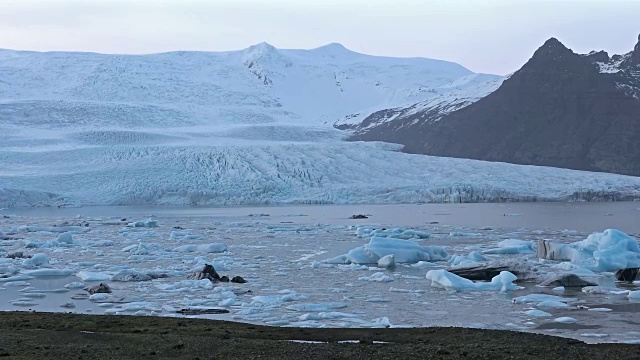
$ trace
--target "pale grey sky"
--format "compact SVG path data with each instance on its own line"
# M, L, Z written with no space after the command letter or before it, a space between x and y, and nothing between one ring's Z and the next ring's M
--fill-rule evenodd
M47 51L54 50L136 54L181 50L219 51L240 49L264 41L280 48L312 48L333 42L341 43L351 50L376 55L435 58L457 62L477 72L504 74L517 70L547 38L554 36L575 51L605 50L611 53L626 53L632 49L640 32L640 0L361 0L40 0L2 0L0 6L0 48Z

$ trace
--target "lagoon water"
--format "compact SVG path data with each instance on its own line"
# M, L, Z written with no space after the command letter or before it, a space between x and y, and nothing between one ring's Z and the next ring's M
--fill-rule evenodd
M47 227L84 222L91 231L74 235L73 244L49 247L36 245L56 238L57 234L49 231L15 232L14 239L0 241L3 252L24 251L30 254L45 253L52 268L94 272L111 275L122 269L165 272L169 277L145 282L108 282L114 292L105 299L81 299L76 294L87 294L83 289L65 289L66 284L81 281L78 277L36 277L21 283L0 282L0 310L70 311L79 313L178 316L175 311L183 308L206 307L227 308L230 314L205 317L281 326L340 327L403 326L458 326L521 330L572 337L589 342L634 342L640 340L640 305L622 294L627 290L639 290L640 286L616 284L611 274L598 274L590 280L622 293L587 294L578 290L567 290L561 293L524 282L524 289L506 293L490 292L454 292L432 287L425 277L427 270L450 267L446 260L419 267L401 264L393 271L367 266L333 265L322 262L367 243L370 239L356 235L357 227L414 229L432 234L429 239L416 239L420 244L444 246L450 255L464 255L497 247L498 242L507 239L530 241L549 239L567 243L584 239L592 232L616 228L636 237L640 234L640 202L612 203L527 203L481 204L367 205L304 205L198 208L176 207L118 207L3 209L0 214L0 231L10 233L23 225ZM188 274L205 263L213 263L222 275L242 275L249 283L211 286L183 282ZM576 299L563 308L539 308L551 315L546 317L534 316L535 304L513 303L512 298L537 293ZM487 255L492 260L509 259L536 267L540 272L553 271L556 262L538 262L533 254ZM176 251L181 246L224 242L229 247L226 253ZM127 222L151 218L158 222L158 227L126 228ZM21 260L4 259L0 265L26 271ZM368 281L377 272L383 272L391 281ZM571 316L576 322L566 324L553 319ZM366 214L368 219L349 219L353 214ZM96 281L86 280L84 286L96 285ZM66 303L74 303L74 308L59 307ZM136 250L122 250L137 244Z

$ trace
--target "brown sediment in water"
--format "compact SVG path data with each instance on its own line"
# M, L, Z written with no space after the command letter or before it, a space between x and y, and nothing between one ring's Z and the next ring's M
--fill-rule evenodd
M81 359L336 359L392 359L403 358L462 359L640 359L640 345L609 344L589 345L573 339L510 331L454 328L357 329L329 329L270 327L232 322L198 319L127 316L88 315L53 313L1 312L0 317L0 356L29 359L38 358ZM356 343L339 343L345 340L356 340Z

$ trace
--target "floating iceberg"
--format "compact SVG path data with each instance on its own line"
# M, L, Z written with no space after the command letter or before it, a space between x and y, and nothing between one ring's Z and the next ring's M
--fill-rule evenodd
M463 291L499 291L503 292L520 289L522 288L512 283L517 280L517 276L507 271L503 271L498 275L492 278L491 282L476 282L466 279L442 269L437 270L431 270L426 274L426 278L431 281L431 286L443 288L448 290Z
M564 244L549 242L544 243L544 253L542 257L549 258L555 260L567 260L578 263L582 263L596 271L614 271L622 269L640 267L640 247L637 240L629 236L623 232L615 229L608 229L601 233L594 233L589 235L587 239L570 244Z
M393 254L395 258L395 263L417 263L420 261L432 261L445 260L448 255L445 249L440 246L422 246L413 241L392 238L378 237L373 236L369 244L353 249L346 254L327 260L328 263L337 264L377 264L379 260L385 256Z

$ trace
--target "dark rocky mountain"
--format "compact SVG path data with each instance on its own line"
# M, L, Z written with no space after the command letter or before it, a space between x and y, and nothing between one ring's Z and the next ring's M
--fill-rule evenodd
M610 56L603 51L583 55L575 53L554 38L549 39L522 68L505 80L497 90L469 105L440 117L437 121L429 120L430 113L419 111L402 119L403 126L390 127L390 122L352 134L351 140L374 140L404 144L406 152L443 156L610 172L640 176L640 37L633 51L627 54Z

